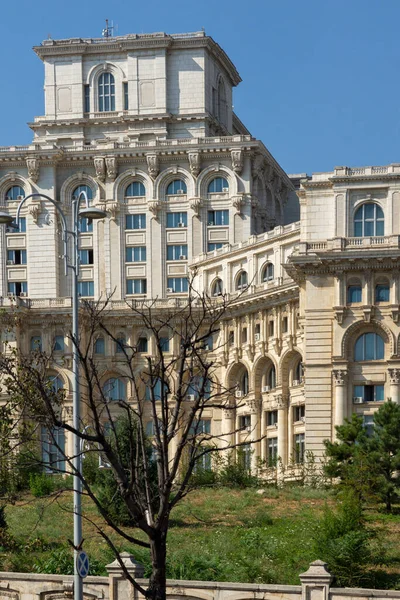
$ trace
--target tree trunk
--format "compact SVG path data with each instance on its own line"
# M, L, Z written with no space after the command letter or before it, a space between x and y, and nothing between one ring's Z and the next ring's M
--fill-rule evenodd
M166 600L166 552L167 526L164 531L157 532L156 536L150 541L152 565L152 572L149 581L149 586L147 592L147 598L154 600Z

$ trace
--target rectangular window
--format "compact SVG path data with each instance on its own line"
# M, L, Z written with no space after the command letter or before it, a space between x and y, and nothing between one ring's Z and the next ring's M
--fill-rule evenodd
M210 434L211 432L211 420L209 419L200 419L196 421L193 421L190 431L191 434Z
M134 247L127 247L126 250L126 262L145 262L146 260L146 247L144 246L138 246Z
M375 301L378 302L389 302L389 293L390 295L389 287L388 285L384 285L380 284L382 285L376 285L375 294Z
M164 352L169 352L170 348L170 341L168 337L161 337L160 340L161 351Z
M273 467L276 466L278 458L278 439L279 438L276 437L272 438L268 438L267 441L267 462L269 467Z
M88 85L84 85L84 111L85 113L89 113L90 111L90 86Z
M273 426L277 424L278 422L278 411L276 410L272 410L274 411L268 411L267 414L267 425L269 426Z
M16 265L27 264L27 254L26 250L8 250L7 253L7 264L10 265Z
M188 246L186 245L168 245L167 248L167 260L187 260L188 252Z
M56 335L54 339L53 351L57 352L64 351L64 336L62 335Z
M85 218L81 218L80 221L80 229L81 233L86 233L93 232L93 223L92 219Z
M16 296L22 296L20 295L26 296L28 292L27 293L28 288L26 280L25 282L9 282L8 285L8 293L13 295Z
M300 405L298 406L294 406L294 410L293 417L294 422L296 422L303 421L305 418L305 405Z
M78 294L79 296L88 297L93 297L94 295L94 282L92 281L79 281L78 284Z
M269 321L268 328L269 337L272 337L274 334L274 321Z
M94 254L93 249L82 249L80 250L79 251L79 256L80 264L83 265L93 265L94 263Z
M94 347L94 353L100 355L104 355L105 353L105 341L103 337L100 337L96 339Z
M211 335L209 336L208 336L205 342L204 349L207 351L212 351L213 349L213 336Z
M19 220L19 226L15 227L11 225L7 225L6 228L6 233L26 233L26 218L24 217L20 217Z
M124 110L129 110L129 103L128 86L128 82L124 82L123 84L124 100Z
M222 242L220 243L208 243L208 247L207 251L209 252L222 248L224 244Z
M250 429L251 427L251 416L249 415L241 415L243 416L239 416L239 429L244 430Z
M256 335L260 335L260 323L257 323L255 326L255 333Z
M233 346L234 344L234 331L230 331L228 335L228 344L229 346Z
M147 280L145 279L127 279L126 282L126 293L129 294L146 294L147 290Z
M355 404L360 401L358 399L362 398L362 402L379 402L384 400L384 384L379 384L377 385L355 385L353 389L353 396Z
M247 329L245 326L242 330L242 343L247 343Z
M349 304L353 303L357 303L361 302L362 294L361 286L355 285L351 286L348 286L348 297L347 301Z
M168 213L167 214L167 228L187 227L187 212L170 212Z
M138 339L137 346L137 351L140 352L146 353L148 350L148 341L146 337L141 337Z
M213 211L208 211L208 225L211 226L225 226L229 225L229 210L215 210Z
M128 230L132 230L145 229L146 227L146 215L144 214L128 214L130 215L126 215L126 224L125 228Z
M49 430L43 426L41 431L42 447L42 458L45 471L49 473L65 469L65 436L63 428L53 428Z
M187 278L168 278L167 281L167 291L171 293L183 293L188 291L188 282Z
M250 443L240 447L240 448L238 452L239 456L239 460L243 468L249 471L250 471L251 467L251 456L252 452Z
M288 329L288 317L284 316L282 322L282 331L283 333L287 333Z
M295 462L298 463L302 463L304 462L305 454L305 433L295 434Z

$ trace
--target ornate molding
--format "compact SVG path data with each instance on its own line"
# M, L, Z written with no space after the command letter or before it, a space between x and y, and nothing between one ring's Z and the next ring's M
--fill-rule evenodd
M335 384L338 385L345 385L347 378L347 370L343 369L334 369L332 372L334 379Z
M231 154L232 168L234 172L239 174L242 172L244 159L243 150L242 148L235 148L231 149Z
M344 306L336 306L332 308L334 309L335 317L339 324L342 324L344 319L346 307Z
M192 210L193 210L197 217L199 216L200 209L202 205L202 201L200 197L194 197L190 199L189 200L189 205Z
M388 371L389 374L390 384L394 384L396 385L400 384L400 368L389 368Z
M246 203L246 200L243 194L242 195L234 196L232 199L232 204L233 206L236 210L236 214L242 214L242 210Z
M28 211L29 211L29 213L32 217L34 223L37 224L39 216L41 212L42 208L41 201L37 201L32 200L30 203Z
M260 406L260 400L255 398L249 398L251 399L247 399L246 402L249 408L250 413L254 413L253 414L257 412Z
M96 174L96 178L103 182L105 181L106 175L105 161L104 157L95 157L94 160L94 165Z
M364 318L364 321L370 323L373 316L375 307L371 305L367 305L362 307L363 314Z
M108 205L107 206L107 211L110 215L111 220L115 221L117 216L120 211L120 206L118 202L113 202Z
M199 174L201 170L201 161L200 154L197 152L188 152L188 157L190 172L196 179Z
M40 172L40 167L39 160L36 158L26 158L26 162L28 173L29 178L35 183L38 181Z
M117 167L117 158L114 156L110 157L106 157L105 160L107 175L110 180L113 181L115 180L118 172Z
M278 410L282 410L287 409L288 405L288 398L282 394L280 394L274 397L277 403L277 406Z
M159 172L159 164L158 155L154 153L152 154L146 154L146 158L148 170L149 174L152 179L156 178Z
M161 202L158 200L150 200L148 203L148 207L150 211L151 211L155 218L157 218L158 214L158 213L161 209Z

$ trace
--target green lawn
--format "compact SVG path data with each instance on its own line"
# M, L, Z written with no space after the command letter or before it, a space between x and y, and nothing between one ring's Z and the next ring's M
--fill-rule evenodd
M279 490L268 487L261 496L255 488L240 490L221 488L197 490L191 494L173 511L168 541L168 574L169 578L244 582L299 584L298 574L306 570L310 562L320 557L314 555L312 538L325 507L335 505L335 499L331 492L296 487ZM1 570L70 573L72 568L71 550L67 540L72 537L71 492L56 500L27 498L16 505L8 507L6 513L10 536L16 543L15 549L0 548ZM375 511L368 513L369 525L377 531L376 542L383 546L389 559L379 578L379 586L400 588L400 548L398 542L400 530L400 516L389 516ZM95 574L106 574L105 565L113 560L112 554L92 524L84 522L84 547L91 559ZM149 568L149 556L145 550L131 546L112 535L119 549L129 551ZM84 513L96 523L102 523L88 498L83 500Z

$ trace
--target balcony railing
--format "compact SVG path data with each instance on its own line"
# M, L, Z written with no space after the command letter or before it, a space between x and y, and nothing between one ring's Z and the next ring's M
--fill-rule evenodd
M302 242L299 245L299 254L312 254L325 251L330 252L349 250L353 250L369 248L400 248L400 235L391 235L389 236L350 237L347 238L341 237L334 238L326 241Z

